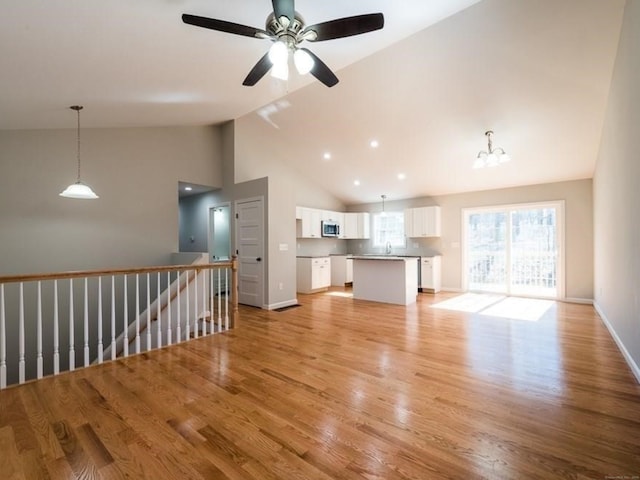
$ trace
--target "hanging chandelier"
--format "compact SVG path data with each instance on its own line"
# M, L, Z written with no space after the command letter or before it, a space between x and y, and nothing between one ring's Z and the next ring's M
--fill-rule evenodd
M77 112L77 181L69 186L62 192L59 195L66 198L83 199L95 199L99 198L88 185L81 182L81 171L80 148L80 111L84 107L76 105L69 108Z
M488 149L479 152L473 166L476 169L486 167L495 167L503 163L510 161L510 157L506 153L503 148L499 147L494 148L492 142L493 131L490 130L484 133L487 137L488 143Z

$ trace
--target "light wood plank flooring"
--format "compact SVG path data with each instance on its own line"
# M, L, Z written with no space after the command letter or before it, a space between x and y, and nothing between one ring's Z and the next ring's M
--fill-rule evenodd
M0 478L207 479L259 480L272 479L555 479L637 479L640 475L640 388L592 306L554 303L539 321L521 320L432 308L431 304L452 298L453 294L421 294L417 305L402 307L352 300L347 291L336 290L327 294L299 295L302 306L277 313L241 307L238 327L233 331L13 388L0 392Z

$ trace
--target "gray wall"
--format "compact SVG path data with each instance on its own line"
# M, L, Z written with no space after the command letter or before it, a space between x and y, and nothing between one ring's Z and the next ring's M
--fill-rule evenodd
M601 144L594 180L595 297L596 305L640 383L640 207L640 189L638 184L640 179L640 138L639 134L640 118L640 17L640 0L629 0L626 6L618 52L614 70Z
M142 266L169 262L169 255L178 248L178 180L220 187L222 183L221 156L221 130L217 127L179 128L89 129L82 131L82 180L91 185L101 198L89 201L63 198L58 195L65 187L76 180L76 130L0 131L0 274L74 270L97 268Z
M449 290L462 290L462 210L466 208L561 200L565 201L565 254L566 298L587 301L593 299L593 250L592 183L590 179L573 181L449 195L386 202L385 207L387 211L401 211L409 207L436 205L441 206L442 224L442 234L440 238L428 239L409 239L405 250L393 249L397 254L426 255L438 253L442 255L442 287ZM351 253L379 253L380 249L374 249L368 240L350 240L347 250ZM380 202L373 204L353 206L348 210L377 212L381 210Z

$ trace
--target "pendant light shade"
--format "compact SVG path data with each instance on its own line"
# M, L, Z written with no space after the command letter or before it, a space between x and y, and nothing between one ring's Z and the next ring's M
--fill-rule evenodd
M69 186L62 192L59 195L66 198L83 199L95 199L99 198L88 185L81 182L81 172L80 149L80 111L84 108L81 106L71 106L70 109L77 111L77 181Z

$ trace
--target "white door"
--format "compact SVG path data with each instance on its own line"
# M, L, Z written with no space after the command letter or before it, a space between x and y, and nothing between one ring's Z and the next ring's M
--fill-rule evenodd
M263 208L263 198L236 201L235 203L236 217L236 252L238 256L238 303L262 308L264 304L264 259L264 231Z

